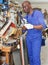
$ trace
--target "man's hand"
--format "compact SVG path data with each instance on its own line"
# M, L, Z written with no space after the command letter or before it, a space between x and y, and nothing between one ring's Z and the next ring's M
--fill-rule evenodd
M27 29L24 25L22 28L22 30L26 30Z
M27 28L25 29L33 29L33 25L31 24L25 24L23 25Z

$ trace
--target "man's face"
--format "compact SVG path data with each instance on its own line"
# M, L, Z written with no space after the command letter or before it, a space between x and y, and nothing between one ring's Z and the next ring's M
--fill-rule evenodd
M29 13L30 11L30 4L26 3L23 3L22 8L23 6L23 10L25 13Z

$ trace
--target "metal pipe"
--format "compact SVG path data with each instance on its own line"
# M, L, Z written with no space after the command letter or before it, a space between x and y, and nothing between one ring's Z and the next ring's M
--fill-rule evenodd
M22 65L25 65L24 56L23 44L23 40L21 36L20 39L20 49L21 55Z

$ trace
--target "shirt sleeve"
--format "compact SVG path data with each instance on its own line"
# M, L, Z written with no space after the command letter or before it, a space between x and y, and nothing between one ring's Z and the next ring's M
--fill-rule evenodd
M43 13L40 11L36 11L36 13L35 13L38 20L38 23L43 26L43 29L47 28L46 27L46 26Z

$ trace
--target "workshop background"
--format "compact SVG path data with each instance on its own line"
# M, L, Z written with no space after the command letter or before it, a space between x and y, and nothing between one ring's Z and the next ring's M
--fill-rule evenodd
M20 28L21 27L21 24L24 24L21 22L20 17L17 15L18 10L20 13L18 13L19 14L21 13L21 15L23 15L24 17L25 13L23 12L21 4L24 0L0 0L0 23L1 25L0 25L0 35L3 35L4 33L1 31L1 29L3 29L2 26L5 27L3 26L4 25L4 22L1 21L8 21L8 18L11 19L11 21L14 21L12 23L14 23L15 25L12 25L12 27L9 26L10 28L7 33L5 38L8 39L8 36L12 35L12 34L16 34L16 37L13 36L13 38L15 38L19 40L20 36L23 37L21 38L21 41L24 44L21 46L22 47L21 49L23 50L20 51L20 45L19 44L17 45L17 49L12 53L12 56L13 56L13 61L15 62L12 64L11 65L26 65L29 64L29 59L28 59L28 55L27 54L26 42L25 41L26 34L27 32L26 32L22 34L22 29ZM37 9L43 12L44 15L44 18L45 18L45 22L48 28L48 1L47 0L37 0L35 1L35 0L29 0L32 4L33 9ZM41 65L48 65L48 32L43 35L44 36L44 42L45 44L41 47ZM12 27L19 27L16 30L13 28ZM6 57L1 56L3 57L2 60L4 59L4 60L6 60ZM9 14L8 15L6 14L6 11L9 11ZM2 63L1 65L4 65L5 64L5 62ZM4 8L4 5L6 5L7 4L6 8ZM21 55L20 52L22 53L22 58L21 58ZM0 49L2 45L0 44ZM17 35L16 32L14 32L14 31L17 31ZM5 3L5 1L7 1L7 3ZM0 55L1 55L1 51L0 51ZM0 60L1 60L1 57L0 57ZM9 15L11 13L11 15ZM6 17L6 15L8 16ZM5 41L5 39L3 39ZM19 41L17 41L19 43ZM5 32L6 30L5 31L3 30ZM15 10L13 11L13 10ZM2 17L2 16L4 16ZM11 31L13 31L11 32ZM19 32L19 31L21 31ZM4 1L4 2L3 1ZM5 4L4 4L5 3ZM23 14L22 13L23 13ZM6 24L5 24L6 25ZM48 29L47 29L48 30ZM2 41L2 40L1 40ZM21 51L22 51L22 52ZM23 59L22 59L23 58Z

